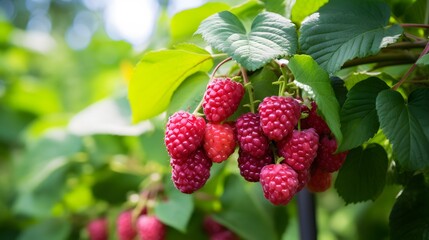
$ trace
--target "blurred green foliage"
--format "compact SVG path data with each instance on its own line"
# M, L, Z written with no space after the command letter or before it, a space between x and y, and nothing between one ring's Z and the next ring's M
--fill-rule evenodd
M155 208L155 213L169 225L168 239L203 239L201 221L206 213L216 213L215 218L244 237L250 238L270 236L283 239L299 239L296 200L286 207L273 207L264 200L259 185L249 184L238 177L236 163L232 161L223 166L217 166L212 169L212 177L200 193L191 196L179 194L171 185L168 157L163 144L165 116L157 117L132 126L130 107L125 98L133 67L141 57L129 42L110 40L100 22L87 47L78 50L70 48L64 37L79 11L91 11L80 1L52 0L38 1L3 1L13 5L13 16L4 8L0 15L0 239L87 239L85 227L89 220L105 215L109 220L111 239L116 239L115 221L121 210L135 207L138 197L150 178L164 182L167 199ZM389 176L384 189L375 201L346 205L334 188L317 196L317 215L319 238L323 240L346 239L389 239L389 215L401 186L391 184L407 177L410 173L405 172L397 176ZM201 38L192 34L200 21L215 11L229 9L241 17L242 21L249 21L265 7L275 12L283 13L292 6L294 1L249 1L233 0L211 3L200 8L186 11L174 17L168 15L169 0L159 0L160 7L156 29L145 51L173 45L183 41L201 44ZM185 79L173 96L173 102L166 111L170 113L187 105L195 106L201 97L207 78L205 74L197 73ZM47 4L51 27L49 33L35 34L26 29L32 14L28 7L39 2ZM275 93L268 87L277 77L265 67L252 75L257 97ZM411 20L422 16L407 14L404 9L417 8L426 1L402 1L390 0L396 19ZM422 180L412 186L398 204L404 204L417 186L424 185ZM305 18L292 10L292 20ZM315 1L315 8L326 1ZM175 214L181 214L174 223ZM420 193L427 199L427 192ZM298 1L300 8L304 1ZM386 141L382 136L380 142Z

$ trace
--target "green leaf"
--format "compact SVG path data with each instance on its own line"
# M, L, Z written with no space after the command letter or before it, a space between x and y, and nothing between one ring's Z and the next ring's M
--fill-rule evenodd
M423 57L419 58L417 62L416 63L417 65L422 66L429 65L429 54L424 55Z
M264 2L265 8L268 11L276 13L284 16L286 12L285 11L286 9L285 0L261 0Z
M178 191L173 185L169 179L165 189L167 196L167 201L161 202L158 203L155 208L155 213L160 220L167 225L172 227L182 232L186 232L188 223L192 214L194 209L194 205L192 196L188 194L184 194Z
M214 48L226 53L247 69L251 71L255 70L261 67L271 60L278 57L291 55L295 53L297 48L297 36L295 26L291 21L277 14L269 12L264 12L257 15L252 24L250 31L248 33L242 23L232 12L224 11L210 17L203 21L198 29L197 33L201 34L205 40Z
M291 20L296 23L301 23L305 17L306 17L315 12L322 6L328 2L328 0L309 0L311 1L305 0L296 0L295 4L293 6L291 13Z
M373 136L379 130L379 123L376 108L376 100L378 93L389 88L385 82L375 77L372 77L358 83L348 92L346 101L342 108L340 113L341 123L341 131L343 135L343 140L338 148L339 152L354 148L360 145Z
M429 185L425 183L424 176L420 174L412 178L396 201L389 216L390 235L392 240L413 239L428 239L429 235L429 204L428 206L429 198Z
M209 76L205 73L201 72L198 72L188 77L186 80L183 81L183 82L176 90L173 95L171 102L167 110L167 115L170 116L175 112L179 110L183 110L191 112L196 108L203 97L205 91L209 80Z
M29 227L24 231L22 233L18 238L18 240L23 240L44 239L48 238L51 240L60 240L67 239L71 231L71 224L66 219L56 218L51 218L53 219L48 219Z
M342 142L342 135L340 129L339 104L336 98L327 72L320 67L309 55L296 55L290 59L288 66L295 77L295 82L300 88L309 93L316 102L319 110L336 138L337 142Z
M228 4L217 2L209 2L199 7L190 9L182 11L173 16L170 23L170 34L173 42L179 42L184 41L191 38L198 27L203 20L213 14L230 8Z
M380 92L376 100L376 107L379 118L381 128L386 136L392 144L394 156L401 166L406 169L413 170L424 168L429 166L429 161L427 157L429 154L429 120L429 88L414 90L408 97L408 103L406 103L400 93L392 90L387 90Z
M339 102L340 107L342 107L346 100L348 91L346 87L345 88L345 83L341 78L333 76L330 77L330 78L333 89L338 102Z
M363 57L376 54L380 49L397 40L402 33L402 29L399 25L387 26L390 12L388 6L384 3L376 1L364 1L352 0L350 1L332 1L324 6L317 12L308 17L302 22L300 39L299 40L301 48L305 53L310 55L325 69L330 73L336 72L347 61L357 57Z
M364 150L362 147L356 148L350 151L345 162L339 171L335 184L335 188L337 189L339 195L344 199L347 204L370 200L375 200L380 195L384 188L385 184L388 164L387 152L379 144L370 144Z
M279 239L279 234L276 230L274 220L274 213L282 208L280 207L274 207L273 205L263 198L262 190L259 184L248 185L240 176L234 175L230 175L226 180L225 190L221 198L223 208L222 211L215 215L215 219L239 235L244 239L250 240L269 239Z
M264 6L262 2L258 0L248 0L243 3L233 7L229 11L236 16L242 21L249 24L250 25L252 21L256 16L258 14L264 10Z
M195 46L191 47L189 45L181 48L149 52L145 54L135 68L129 87L128 95L132 112L132 120L134 123L151 118L161 113L166 110L170 102L172 95L179 85L189 76L199 71L208 72L211 68L213 64L211 55L207 52Z

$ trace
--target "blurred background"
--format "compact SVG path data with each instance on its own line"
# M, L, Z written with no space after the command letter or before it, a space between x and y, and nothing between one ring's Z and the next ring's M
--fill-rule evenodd
M144 179L156 173L169 173L168 157L163 147L163 121L151 120L134 125L130 125L130 111L126 97L127 85L134 66L145 51L168 47L174 43L171 38L170 20L177 12L202 5L207 0L0 0L0 239L87 239L84 227L88 220L103 215L110 219L112 236L115 236L114 220L120 211L132 205ZM374 204L364 203L345 207L334 189L318 196L318 216L321 239L381 239L386 238L388 214L398 190L389 186ZM297 237L296 218L290 222L294 229L284 235ZM223 2L231 6L246 2L242 0L228 0ZM290 216L296 216L296 211L292 210Z

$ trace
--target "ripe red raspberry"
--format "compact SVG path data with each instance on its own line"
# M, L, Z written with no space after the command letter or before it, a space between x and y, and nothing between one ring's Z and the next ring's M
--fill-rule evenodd
M289 135L284 139L277 144L278 148L278 154L285 158L284 162L290 166L296 171L302 171L309 168L317 154L318 145L319 137L313 128L304 130L301 131L293 130L292 134Z
M92 220L87 226L87 230L89 237L90 240L107 240L108 238L108 224L107 219L103 218L99 218L99 219Z
M298 192L304 188L310 179L310 169L306 169L302 171L297 171L298 177L298 181L299 183L297 188L297 192Z
M117 232L119 240L133 240L137 233L134 226L133 227L132 218L132 210L128 210L126 211L121 212L117 219L116 224L117 228Z
M332 139L328 136L324 136L320 141L317 156L314 161L318 168L328 172L334 172L339 170L347 157L348 151L335 154L333 153L336 151L337 147L337 143L335 139L333 137Z
M262 130L269 139L277 141L281 140L291 133L298 121L300 117L301 112L299 103L295 99L288 97L270 96L272 97L266 97L260 104L258 108Z
M236 143L234 129L231 125L227 124L207 123L204 136L203 145L208 157L214 162L219 163L225 160L235 151Z
M312 192L323 192L329 189L331 185L332 178L332 174L328 172L322 170L316 167L317 168L312 169L310 174L310 178L307 184L307 188Z
M138 218L137 223L137 229L140 239L147 240L161 240L165 239L166 232L165 225L155 216L154 216L143 215Z
M165 144L167 148L169 155L173 158L183 158L188 156L192 154L201 144L204 136L205 124L204 119L183 111L180 111L173 114L169 119L167 123L165 137Z
M172 179L177 189L184 193L190 194L199 189L206 183L210 176L210 169L212 165L212 161L208 158L203 150L199 149L188 157L179 159L171 158L170 163L172 167Z
M236 125L237 138L240 148L244 151L255 157L261 157L267 154L269 147L269 141L264 134L260 125L260 119L258 114L248 112L239 117L236 121Z
M244 179L250 182L258 182L260 178L260 173L262 168L267 165L273 163L273 157L271 154L267 154L261 157L255 157L244 151L240 149L239 152L238 162L238 166L240 170L240 174L244 177Z
M244 88L242 84L235 82L228 78L224 79L215 79L208 84L203 100L203 110L206 117L208 121L218 123L223 121L233 114L237 109L244 94Z
M308 110L308 108L302 108L306 110L303 111L308 113L308 117L301 120L301 128L304 129L313 128L315 129L317 134L322 135L328 135L332 132L324 120L317 112L317 105L313 100L311 103L311 110Z
M298 175L292 168L285 164L270 164L263 167L260 174L260 183L261 183L265 198L275 205L285 205L292 199L296 192L299 184L298 179Z

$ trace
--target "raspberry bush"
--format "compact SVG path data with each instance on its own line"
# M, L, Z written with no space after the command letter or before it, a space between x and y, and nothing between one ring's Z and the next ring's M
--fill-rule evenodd
M0 177L0 183L11 180L19 188L2 198L9 190L0 188L0 210L9 209L0 218L0 239L19 233L19 239L26 239L33 234L46 231L62 239L307 239L426 239L429 231L429 84L428 1L363 1L359 0L293 1L242 1L232 1L208 2L199 7L185 10L169 17L165 6L156 34L162 36L149 45L125 81L128 98L110 99L108 103L115 106L111 112L125 115L115 122L114 130L103 131L101 122L93 132L83 134L77 130L73 120L68 129L47 135L40 141L27 140L25 149L13 144L14 150L3 154L4 143L0 142L0 156L18 156L14 161L13 178ZM25 98L12 98L1 89L9 87L0 75L0 99L20 107L24 99L39 97L30 94ZM39 131L50 118L29 127L28 134ZM20 63L19 50L17 56L7 52L8 61L0 61L0 68L10 60ZM22 123L3 117L3 104L0 100L0 125L7 122ZM14 225L16 229L2 236L4 226ZM119 122L127 123L129 117L135 125L121 126ZM20 45L16 34L11 44ZM102 118L103 123L118 117ZM8 131L0 131L0 141ZM165 5L170 1L156 1Z

